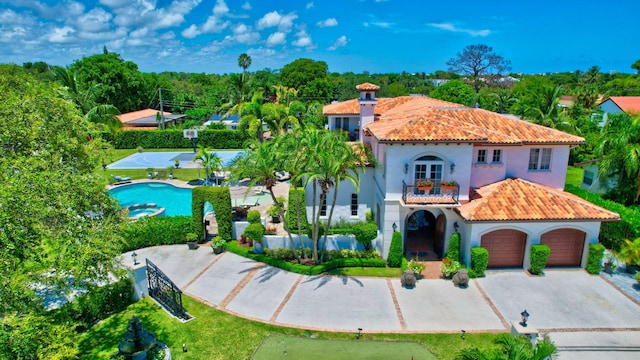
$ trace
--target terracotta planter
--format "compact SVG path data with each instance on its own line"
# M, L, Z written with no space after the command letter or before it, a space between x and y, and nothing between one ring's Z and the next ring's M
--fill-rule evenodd
M433 187L431 186L418 186L418 190L425 191L431 191Z
M456 189L456 186L442 185L441 187L441 191L442 190L452 191Z

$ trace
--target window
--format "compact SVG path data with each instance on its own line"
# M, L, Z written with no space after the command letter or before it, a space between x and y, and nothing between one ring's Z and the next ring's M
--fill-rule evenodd
M479 149L478 151L477 162L480 163L486 163L486 149Z
M326 199L325 197L322 201L322 203L320 209L320 216L322 217L326 217L327 215L327 208Z
M501 150L499 149L495 149L494 151L493 149L493 153L492 162L495 163L501 163Z
M594 175L596 175L591 171L585 170L583 176L583 178L582 183L586 185L592 185L594 179Z
M528 169L530 171L546 171L550 170L550 166L552 150L551 148L544 148L542 149L538 148L534 148L530 150L530 155Z
M351 216L358 216L358 194L354 193L352 193L351 198Z

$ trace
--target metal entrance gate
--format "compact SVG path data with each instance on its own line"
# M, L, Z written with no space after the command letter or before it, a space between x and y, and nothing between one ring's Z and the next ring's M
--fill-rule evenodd
M149 295L161 304L172 314L177 317L186 320L190 318L183 306L181 297L182 293L180 289L171 281L169 277L162 272L157 266L147 259L146 258L147 272L147 276L149 288Z

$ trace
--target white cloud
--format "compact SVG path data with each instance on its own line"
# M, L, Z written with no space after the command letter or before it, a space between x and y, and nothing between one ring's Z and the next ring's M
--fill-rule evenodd
M48 38L49 41L55 43L65 43L70 42L74 40L70 35L76 32L76 30L68 26L65 26L61 28L54 28L49 35Z
M214 15L209 17L205 23L199 29L201 33L219 33L230 25L230 21L223 21L219 18Z
M129 0L100 0L99 3L107 6L111 8L116 8L125 6L131 3L131 1Z
M475 30L460 28L456 27L453 23L430 23L427 25L443 30L453 32L460 32L468 34L474 37L484 37L490 35L491 31L487 29L481 30Z
M182 31L181 34L184 38L190 39L194 38L200 34L196 25L194 23L187 28Z
M277 32L270 34L266 42L266 46L270 47L280 45L285 43L286 41L286 34L283 32Z
M252 9L251 5L248 1L244 3L241 8L244 10L250 10Z
M329 18L322 21L317 22L316 25L319 27L333 27L338 25L338 23L336 19L334 18Z
M217 0L215 5L213 9L213 14L218 17L220 17L224 16L229 13L229 9L224 0Z
M232 27L233 36L229 37L229 39L238 43L247 44L252 44L257 42L260 38L260 34L253 31L251 27L246 25L243 23L239 23Z
M348 41L347 37L344 35L342 35L335 41L333 45L327 48L327 50L332 51L334 51L339 48L342 47L346 46L346 45Z
M289 32L292 26L294 20L298 17L295 13L291 13L284 15L282 15L276 11L274 11L266 14L258 20L257 25L257 29L260 30L267 28L278 26L279 31Z
M75 22L76 25L80 31L91 32L101 32L106 31L111 28L110 22L113 17L113 15L100 8L94 8L87 13L79 16Z
M5 9L7 10L0 11L0 22L3 26L12 25L35 25L36 21L34 17L24 14L19 14L10 9Z
M299 38L291 43L295 46L302 47L309 47L313 45L311 37L303 30L302 30L295 34Z
M312 2L310 2L306 4L305 8L308 10L314 8L314 3Z

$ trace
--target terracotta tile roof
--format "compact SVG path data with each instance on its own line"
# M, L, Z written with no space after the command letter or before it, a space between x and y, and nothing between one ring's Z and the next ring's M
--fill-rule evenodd
M522 120L512 116L500 114L481 109L471 108L458 104L421 96L403 96L394 98L379 98L378 103L375 107L376 121L368 125L368 131L380 141L413 141L420 142L455 141L487 142L494 144L520 144L524 143L563 144L581 144L585 142L583 138ZM323 115L359 115L360 108L356 99L328 105L323 108Z
M619 215L597 206L569 193L517 178L501 181L476 189L473 200L457 208L456 211L467 221L473 222L478 221L578 221L620 221Z
M356 86L356 89L360 91L377 91L381 88L379 86L374 84L368 83L363 83Z
M143 118L152 116L155 118L156 114L159 110L151 109L144 109L142 110L136 111L117 115L117 117L123 124ZM164 112L164 116L173 115L168 112Z
M640 96L611 96L609 99L611 100L619 107L625 112L629 114L636 114L640 113Z

